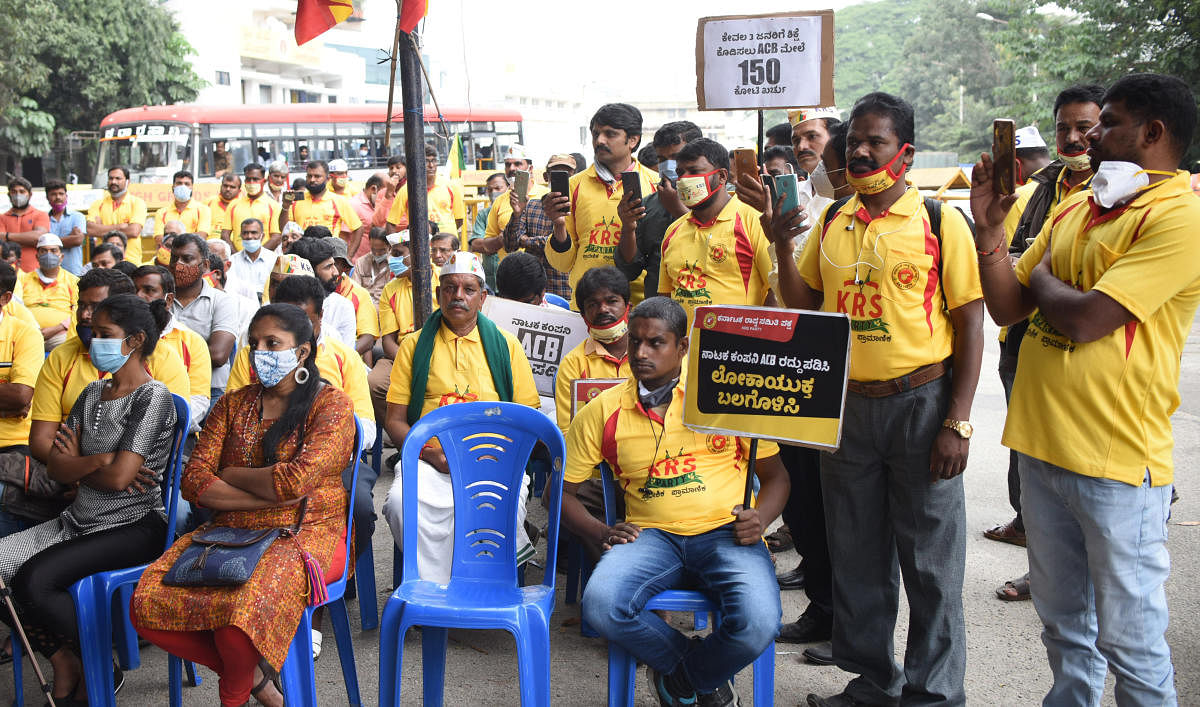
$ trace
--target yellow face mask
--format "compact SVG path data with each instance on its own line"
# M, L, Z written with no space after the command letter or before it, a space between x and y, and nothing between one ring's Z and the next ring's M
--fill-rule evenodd
M907 168L907 164L902 161L905 151L911 145L904 143L892 160L878 169L863 175L856 175L848 169L845 174L846 181L860 194L871 195L880 193L891 187L902 178ZM900 166L898 171L892 171L898 162Z

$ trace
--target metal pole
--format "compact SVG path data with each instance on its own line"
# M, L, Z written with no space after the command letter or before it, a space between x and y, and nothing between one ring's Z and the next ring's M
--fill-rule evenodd
M56 703L52 695L52 685L46 680L25 632L12 599L12 592L0 577L0 596L8 610L13 621L13 626L23 648L26 656L29 660L37 677L41 691L46 695L50 707L56 707ZM16 695L17 704L21 703L22 695Z
M401 34L400 21L400 15L402 7L402 0L396 0L397 12L396 25L392 50L390 57L390 73L387 112L385 123L384 147L385 157L390 157L392 119L394 103L394 93L396 78L397 56Z
M431 283L432 269L430 254L425 157L422 78L415 33L403 37L398 49L399 53L405 153L408 176L407 189L409 223L408 227L412 254L412 270L414 321L422 326L432 313Z
M753 482L755 477L756 459L758 444L758 438L753 438L750 443L746 482L745 485L743 509L750 509L753 495ZM760 111L760 121L762 115Z
M759 158L760 166L762 163L762 156L764 148L764 137L765 133L764 128L764 112L760 109L757 113L757 153Z

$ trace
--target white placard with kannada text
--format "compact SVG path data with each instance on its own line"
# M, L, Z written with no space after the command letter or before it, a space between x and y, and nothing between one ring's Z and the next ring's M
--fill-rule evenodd
M753 16L735 16L700 18L697 31L697 101L701 110L757 109L825 106L834 105L833 86L833 11L825 10L814 12L798 12Z
M555 377L562 358L587 337L587 325L579 314L570 310L557 307L542 307L497 297L487 297L482 312L500 328L514 335L521 343L532 368L536 387L540 395L553 398L555 394Z

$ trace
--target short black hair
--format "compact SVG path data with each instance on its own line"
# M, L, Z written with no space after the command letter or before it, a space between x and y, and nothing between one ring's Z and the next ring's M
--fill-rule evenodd
M91 259L93 260L98 256L108 253L113 257L115 262L120 262L124 260L124 254L121 249L110 243L102 243L91 249Z
M704 157L716 168L730 169L729 151L717 142L709 138L698 138L687 143L676 155L676 161L681 162Z
M253 171L257 171L265 175L266 171L264 167L261 163L255 162L250 162L243 167L243 175L247 175Z
M367 180L364 186L364 190L373 187L382 187L384 183L383 178L377 174L372 174Z
M1116 81L1103 96L1103 104L1120 102L1129 113L1142 123L1152 120L1162 121L1168 131L1171 146L1175 148L1176 157L1181 159L1190 146L1197 122L1197 109L1195 96L1185 82L1174 76L1150 73L1129 74Z
M82 275L78 281L77 291L81 293L92 288L107 287L109 296L116 294L131 294L135 292L135 287L131 277L119 271L111 269L92 269Z
M496 273L497 294L504 298L523 301L535 295L543 295L546 289L547 279L545 271L538 258L528 253L517 251L506 256L499 264Z
M485 180L485 185L490 182L494 179L499 178L507 180L506 175L502 172L496 172L489 175Z
M764 136L764 140L772 140L778 144L791 144L792 130L792 125L786 122L777 124L766 130Z
M194 182L194 177L193 173L188 170L179 170L173 174L172 179L172 184L176 180L182 178L186 178Z
M404 155L400 154L394 154L387 159L386 166L390 167L397 164L405 164L405 159Z
M314 168L320 168L324 174L328 175L328 163L323 160L309 160L306 165L306 170Z
M684 120L665 123L654 133L652 144L657 148L672 147L682 142L685 143L704 136L702 130L693 122Z
M155 275L160 277L161 282L164 293L169 294L175 293L176 289L175 281L170 269L159 265L152 264L139 266L130 277L135 280L146 276Z
M19 243L11 241L5 241L0 249L0 256L6 259L13 256L19 261L22 255L22 249Z
M130 176L130 173L128 167L121 165L109 167L105 175L110 175L112 171L121 171L125 179L128 180Z
M573 292L577 308L582 311L586 300L598 291L605 289L623 297L628 306L631 296L629 280L621 271L611 265L587 270L577 283Z
M1048 147L1043 146L1041 147L1032 147L1016 148L1015 153L1016 157L1023 159L1033 159L1041 157L1049 157L1049 151Z
M113 269L118 271L132 278L133 274L137 270L138 266L131 262L124 260L119 260L114 264Z
M589 123L589 128L597 126L604 125L625 131L627 137L642 137L642 115L636 107L625 103L610 103L602 106L595 113Z
M1094 103L1098 108L1102 106L1105 96L1105 88L1098 84L1076 84L1065 89L1058 94L1053 105L1052 120L1056 120L1059 110L1065 105L1076 103Z
M110 289L109 296L96 307L96 316L103 311L128 337L140 333L144 334L144 340L139 353L144 358L149 357L154 352L163 330L172 318L164 300L158 300L148 303L131 293L123 293L113 294Z
M302 307L303 303L312 303L315 312L319 317L323 312L323 303L327 294L320 281L315 276L292 274L279 281L271 302L291 304Z
M14 292L16 287L17 279L16 271L9 263L0 262L0 294Z
M122 249L126 248L128 243L128 237L122 232L118 230L111 230L102 237L102 242L106 242L111 238L117 238L121 241Z
M9 179L6 187L10 190L15 186L22 186L28 191L32 191L32 185L30 181L24 177L20 176L14 176Z
M374 240L387 241L387 235L386 228L382 227L372 227L369 232L368 235L369 240Z
M304 237L293 243L289 252L308 261L315 270L319 264L334 257L333 247L323 239Z
M902 98L883 92L872 92L858 99L851 110L850 122L871 113L890 118L893 130L901 144L913 145L915 140L914 111L911 105Z
M62 179L52 178L45 181L44 190L47 194L54 190L67 190L67 185Z
M328 227L317 224L306 227L302 235L302 238L314 238L321 239L329 237L333 235Z
M172 250L177 250L189 244L195 244L200 254L203 259L207 260L210 252L206 240L197 234L193 233L185 233L177 235L172 245Z
M573 171L577 174L587 169L588 165L587 158L581 153L576 152L570 153L576 164L576 169Z
M435 241L449 239L452 245L452 249L456 251L461 248L461 243L457 236L452 232L435 232L430 235L429 240L431 244ZM431 221L429 226L433 227L434 225Z
M244 228L246 224L253 223L257 223L260 229L262 229L264 235L266 235L265 226L261 220L257 218L251 217L243 220L239 225L239 231Z
M790 146L779 145L775 145L766 149L762 155L762 165L772 159L782 159L798 170L799 166L794 152Z
M677 340L686 338L687 332L687 314L680 304L668 297L662 296L656 296L644 300L632 309L628 321L630 327L636 319L657 319L664 322L669 330L676 335Z
M659 162L659 157L652 143L640 149L637 154L637 161L641 164L647 167L652 168L656 167Z
M828 144L832 146L834 154L836 154L839 161L837 165L833 166L836 169L841 169L846 167L846 140L849 127L849 121L839 121L829 129L829 137ZM826 165L827 170L832 166Z
M424 147L425 156L427 159L431 157L435 158L439 158L438 150L434 146L430 144L426 144Z
M306 188L307 182L306 177L298 177L293 179L291 185L291 190L301 190Z

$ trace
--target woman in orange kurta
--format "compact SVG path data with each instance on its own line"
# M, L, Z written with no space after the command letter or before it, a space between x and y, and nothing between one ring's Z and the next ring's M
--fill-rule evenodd
M177 656L206 665L219 674L221 705L242 705L252 694L265 704L281 704L281 698L265 677L255 686L255 667L272 676L282 665L300 617L310 595L300 548L312 555L326 574L341 575L348 506L340 475L351 459L355 430L352 403L345 394L320 380L315 361L316 344L308 317L295 305L273 304L261 308L251 322L248 339L258 383L225 395L217 402L206 421L183 478L182 496L216 512L211 524L244 528L286 527L296 522L301 498L309 499L297 543L289 539L277 539L263 556L249 581L237 587L183 587L163 585L162 578L191 541L191 535L184 536L143 574L132 601L133 624L144 637Z

